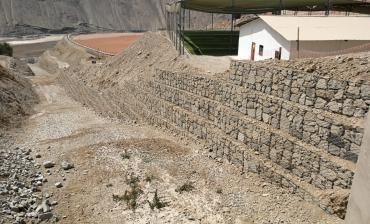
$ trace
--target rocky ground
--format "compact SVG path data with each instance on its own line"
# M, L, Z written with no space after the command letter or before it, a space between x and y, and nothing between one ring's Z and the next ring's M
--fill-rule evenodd
M29 77L40 101L33 109L33 113L22 126L15 129L3 131L0 140L0 223L138 223L228 223L232 224L309 223L316 224L333 223L342 224L343 220L327 214L316 205L307 202L285 190L265 182L253 174L243 174L226 161L216 161L208 157L205 149L191 141L125 117L116 120L114 113L108 118L106 111L113 111L119 107L113 103L103 102L97 98L106 99L102 93L106 88L117 95L110 95L120 98L120 88L125 82L145 78L146 74L154 73L157 66L179 70L187 70L202 71L208 75L226 70L225 66L220 66L213 71L207 72L205 65L179 57L173 52L171 44L154 34L149 34L121 55L92 64L88 56L82 50L68 51L68 44L64 42L57 45L56 51L44 54L45 63L54 61L57 66L50 66L61 74L49 73L36 65L31 66L36 76ZM69 78L68 82L63 83L62 73ZM362 57L350 59L344 59L358 62ZM349 64L338 66L338 72ZM79 82L80 88L70 84ZM333 67L336 60L342 59L333 57ZM311 61L318 66L321 61ZM361 78L361 74L357 74L354 78ZM88 89L96 91L91 95ZM149 43L155 41L155 45Z
M57 221L58 219L55 215L53 218L52 210L55 203L48 200L48 196L42 194L41 189L44 182L47 182L47 178L39 171L40 166L31 155L32 150L28 148L20 148L14 143L12 137L2 133L0 143L2 147L0 150L0 214L1 218L0 223L26 223L26 221L48 220L53 221Z
M215 161L207 157L206 150L188 141L145 125L129 122L110 120L101 117L81 104L71 99L56 81L56 77L33 65L36 76L30 78L41 102L34 108L35 112L20 128L11 130L1 137L1 183L0 187L1 196L0 223L180 223L332 223L343 223L336 217L327 215L321 209L278 187L264 182L253 174L241 174L236 168L224 161Z

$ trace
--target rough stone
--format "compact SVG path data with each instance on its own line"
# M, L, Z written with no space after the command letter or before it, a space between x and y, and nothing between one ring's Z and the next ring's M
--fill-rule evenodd
M73 164L66 161L63 161L61 165L61 166L63 169L64 170L69 170L74 168L74 165Z
M56 182L58 183L55 183L55 186L58 188L62 188L63 186L64 185L60 182Z
M55 165L55 163L51 161L45 161L43 164L44 168L48 168L46 169L53 168Z
M325 79L319 79L316 85L316 88L319 89L327 89L327 80Z
M326 106L327 102L327 101L319 97L318 99L317 97L315 104L315 108L320 109L322 109Z
M53 217L53 213L51 212L45 212L47 213L42 213L38 215L39 220L43 221L51 219Z

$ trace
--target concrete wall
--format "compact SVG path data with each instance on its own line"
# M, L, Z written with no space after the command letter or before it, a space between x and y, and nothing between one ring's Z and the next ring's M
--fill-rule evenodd
M256 61L261 60L272 58L275 58L275 51L278 51L281 46L282 48L282 53L281 58L286 60L290 58L290 43L279 34L275 31L262 20L258 19L242 26L240 29L240 34L239 45L238 58L242 60L250 60L252 42L256 43L255 58ZM264 52L263 56L259 56L259 48L260 44L264 46Z
M357 164L356 172L352 189L346 217L346 224L370 224L370 114L367 120L365 134L358 163Z

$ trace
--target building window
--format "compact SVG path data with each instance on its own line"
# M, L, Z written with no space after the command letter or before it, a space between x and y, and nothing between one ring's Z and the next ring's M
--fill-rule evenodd
M259 45L259 56L263 56L263 54L264 46L263 45Z

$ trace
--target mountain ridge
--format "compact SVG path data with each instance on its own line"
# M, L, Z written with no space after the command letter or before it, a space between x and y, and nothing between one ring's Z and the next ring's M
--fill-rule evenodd
M54 33L86 32L107 31L138 31L157 30L165 27L165 21L164 4L166 0L103 0L0 0L0 35L5 36L16 36L37 34Z

